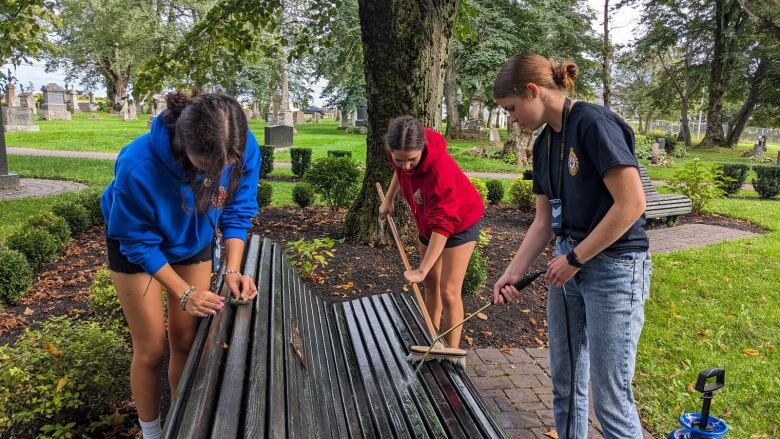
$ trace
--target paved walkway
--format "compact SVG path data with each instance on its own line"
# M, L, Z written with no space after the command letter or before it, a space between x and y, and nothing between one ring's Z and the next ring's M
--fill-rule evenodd
M88 187L83 184L75 182L56 180L35 179L27 178L20 178L20 190L0 190L0 201L33 196L43 196L66 192L82 190Z
M691 248L698 248L723 241L753 236L756 234L751 232L713 225L703 224L686 224L669 228L662 228L649 230L648 233L651 245L650 251L655 254Z
M7 147L7 154L11 155L34 156L57 157L80 158L94 159L115 160L118 154L116 153L93 152L53 150L19 147Z

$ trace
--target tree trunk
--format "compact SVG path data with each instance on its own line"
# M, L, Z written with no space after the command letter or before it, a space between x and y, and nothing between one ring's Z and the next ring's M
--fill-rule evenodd
M761 59L752 79L750 88L746 99L736 115L729 123L729 130L725 142L727 147L734 147L737 145L759 98L763 82L766 76L767 64L766 59Z
M457 101L457 61L455 58L454 51L450 50L445 71L444 89L446 108L447 106L447 120L446 137L449 139L457 139L461 137L461 122L459 114L459 105Z
M438 127L441 117L441 103L446 56L458 0L389 0L385 1L359 0L359 11L365 63L366 95L368 102L368 127L365 177L359 194L345 219L345 235L349 240L368 243L376 240L379 202L374 183L380 181L386 188L391 178L391 168L387 161L384 140L389 120L399 115L408 114L419 118L425 126Z
M691 146L691 135L689 125L689 118L688 114L689 108L689 97L687 91L681 97L681 112L680 119L681 123L679 132L678 136L678 140L683 140L687 148Z
M504 145L503 152L504 155L511 153L515 155L516 159L516 165L521 168L529 168L532 164L532 153L533 131L521 128L514 123L508 126L508 138Z
M609 0L604 0L604 7L603 38L603 50L602 70L603 92L603 103L605 108L610 108L611 94L611 83L610 64L611 52L609 36Z
M729 71L733 64L734 55L731 51L736 35L744 23L745 13L734 0L715 0L715 14L713 32L714 37L713 46L713 56L711 66L709 86L709 99L707 115L707 128L704 137L698 146L702 148L712 148L725 145L725 137L722 125L722 118L723 100Z
M644 127L645 131L644 134L649 134L651 131L652 111L648 111L647 115L645 117L645 122Z

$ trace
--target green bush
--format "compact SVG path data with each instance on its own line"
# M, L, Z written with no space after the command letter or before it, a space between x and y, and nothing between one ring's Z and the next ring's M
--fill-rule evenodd
M290 150L293 174L299 177L302 177L311 165L312 149L310 148L305 148L295 147Z
M101 269L95 273L89 290L88 301L88 305L94 316L96 321L106 328L125 337L129 336L129 331L126 320L108 269Z
M719 166L709 166L703 163L697 157L690 162L676 172L670 183L670 187L675 191L682 193L691 199L692 203L692 209L694 214L699 214L710 201L716 198L724 196L725 192L721 186L721 182L727 181Z
M501 181L496 179L492 179L485 182L488 190L488 201L492 204L497 204L501 202L503 198L504 194L504 187Z
M257 197L257 202L259 207L263 208L271 205L272 201L273 191L273 186L269 183L265 181L261 181L258 186Z
M70 227L71 233L75 236L80 234L87 230L90 227L91 223L88 211L80 204L72 201L66 201L54 205L52 209L53 213L65 219Z
M753 186L761 198L767 199L772 198L780 194L780 166L755 166L753 168L757 175L757 179L753 179Z
M23 254L15 250L0 248L0 304L16 304L33 282L33 272L27 260Z
M733 195L737 193L745 182L748 173L750 169L749 165L743 164L726 163L721 165L723 174L726 178L721 184L727 196L728 195Z
M95 226L104 224L104 219L101 206L102 196L102 192L95 190L87 190L80 193L78 199L78 203L82 205L87 211L91 225Z
M27 220L27 224L29 227L42 229L50 233L56 240L58 247L57 251L60 252L66 248L71 242L71 233L69 225L65 219L50 212L43 212L32 216Z
M31 268L36 271L43 265L54 261L58 252L58 243L54 236L45 230L37 228L28 228L17 231L6 238L6 246L10 249L15 250L23 254L26 258Z
M488 188L484 180L477 178L469 178L472 184L480 195L483 201L486 205L488 201Z
M642 135L635 135L635 155L638 160L644 160L649 161L652 157L652 146L656 140L648 136Z
M484 250L488 245L491 238L490 234L483 230L480 233L479 239L470 258L464 278L463 287L463 292L469 295L473 295L477 293L487 280L487 261L483 253Z
M349 157L336 157L331 156L315 160L304 176L304 180L311 185L316 193L334 210L344 207L348 207L357 194L359 178L361 174L357 168L357 164Z
M347 150L328 150L327 152L327 156L330 157L337 157L335 158L343 157L347 157L351 158L352 156L352 152Z
M11 437L32 437L59 429L65 438L71 434L77 423L88 424L86 420L102 414L109 414L129 397L129 369L131 356L129 347L123 338L111 331L107 331L96 323L58 317L45 321L40 329L26 329L14 347L0 345L0 429L9 432Z
M268 175L273 171L274 163L274 147L271 145L264 145L260 147L262 161L260 173L260 177L264 178Z
M293 265L298 269L299 274L302 278L317 282L319 280L325 278L318 271L328 265L328 259L334 255L332 249L335 242L332 238L318 238L310 240L301 239L294 241L290 241L287 245L287 252Z
M533 191L532 181L521 178L516 178L511 184L509 192L510 202L513 207L523 210L529 210L534 208L536 196Z
M301 208L307 207L313 204L314 200L314 191L310 184L305 183L301 183L297 184L293 187L292 194L293 201Z

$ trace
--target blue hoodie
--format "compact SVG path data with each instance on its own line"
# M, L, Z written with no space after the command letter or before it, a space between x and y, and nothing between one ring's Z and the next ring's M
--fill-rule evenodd
M115 179L105 190L102 196L102 211L107 227L107 236L120 242L120 252L131 262L141 266L146 273L154 274L167 263L173 264L192 257L209 244L214 235L214 225L218 225L225 239L234 238L245 239L253 217L257 214L258 207L256 198L261 158L256 140L251 132L248 133L243 160L243 175L229 204L221 207L210 207L208 213L198 213L195 209L194 193L185 179L185 170L173 155L169 130L161 117L155 117L150 133L142 135L121 150L115 163ZM228 165L221 176L220 185L227 189L233 167Z

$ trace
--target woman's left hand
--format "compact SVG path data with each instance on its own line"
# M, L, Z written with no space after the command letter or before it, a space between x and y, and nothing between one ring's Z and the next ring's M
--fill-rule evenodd
M242 276L237 273L232 273L225 276L225 281L236 299L251 300L257 295L257 288L252 277L245 275Z
M545 278L548 279L553 286L560 288L577 273L579 269L569 264L566 255L561 255L554 258L547 264L548 268L546 273Z
M426 274L422 270L419 269L415 270L409 270L404 272L404 276L407 281L411 283L420 283L424 281Z

